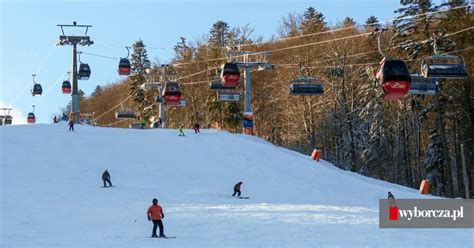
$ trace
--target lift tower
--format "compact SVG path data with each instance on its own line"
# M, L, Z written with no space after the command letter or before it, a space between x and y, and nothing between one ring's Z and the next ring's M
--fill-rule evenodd
M267 62L267 58L270 53L268 52L258 52L236 51L225 52L228 61L232 62L237 64L239 68L244 69L244 112L243 133L253 135L253 113L251 109L251 80L250 73L251 69L257 69L258 71L265 70L269 70L273 69L273 65ZM238 57L243 61L236 61ZM254 59L252 61L250 58L251 55Z
M64 25L58 24L60 25L56 25L61 28L62 33L59 37L59 39L56 45L64 46L65 45L72 45L73 49L72 78L72 103L71 110L73 113L74 122L77 123L79 122L78 113L79 108L78 103L78 91L77 68L77 45L88 46L92 45L93 43L90 38L87 34L88 30L93 25L78 25L74 20L73 25ZM66 35L63 28L76 28L85 29L84 35L80 36L72 35Z

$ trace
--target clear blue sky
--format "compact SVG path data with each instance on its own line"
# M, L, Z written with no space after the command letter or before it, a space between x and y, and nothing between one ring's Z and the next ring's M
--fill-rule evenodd
M79 48L84 51L118 58L126 55L125 45L129 45L141 38L148 47L157 47L172 48L182 35L192 42L208 33L213 23L218 20L227 21L231 27L249 25L255 29L254 36L262 36L266 39L276 35L282 17L295 12L302 13L307 7L312 6L325 15L327 23L334 24L348 16L360 23L364 22L369 15L376 15L381 21L395 17L393 11L399 7L399 0L330 0L308 1L291 0L195 1L186 0L150 1L113 1L109 0L97 1L42 1L0 0L1 17L0 108L10 104L15 110L14 123L25 122L27 113L31 110L31 105L36 104L36 113L39 123L49 123L53 113L57 113L60 107L64 106L70 101L70 95L63 95L60 91L61 82L68 77L65 72L70 70L72 59L70 46L53 46L61 32L56 24L71 24L76 21L80 24L89 24L94 26L88 32L95 44L87 48ZM118 60L107 59L83 55L82 60L91 66L92 74L88 81L79 81L79 86L88 96L97 85L105 85L121 78L116 71ZM172 49L148 49L149 57L153 60L167 61L173 54ZM43 96L31 97L32 73L37 73L36 81L43 85ZM49 58L40 71L38 70L49 54Z

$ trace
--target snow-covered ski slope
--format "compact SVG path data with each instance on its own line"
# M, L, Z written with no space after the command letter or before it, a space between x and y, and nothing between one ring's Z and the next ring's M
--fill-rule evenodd
M306 156L273 145L259 138L206 129L197 135L191 130L186 130L187 137L178 137L178 130L137 130L76 126L76 132L66 132L66 125L62 123L54 125L44 124L0 127L1 154L1 211L0 248L46 247L133 247L137 248L154 247L457 247L472 247L474 240L474 229L378 229L378 198L385 198L389 190L398 198L421 198L415 190L369 178L339 169L324 161L316 163ZM146 218L146 210L156 196L165 211L165 235L178 237L175 239L150 239L152 225ZM111 173L113 188L102 188L101 174L106 168ZM242 180L242 195L251 199L232 199L233 184Z

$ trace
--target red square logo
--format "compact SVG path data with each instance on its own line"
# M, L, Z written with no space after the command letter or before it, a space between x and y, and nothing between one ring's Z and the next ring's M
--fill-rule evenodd
M398 220L398 207L390 207L389 210L389 220L391 221Z

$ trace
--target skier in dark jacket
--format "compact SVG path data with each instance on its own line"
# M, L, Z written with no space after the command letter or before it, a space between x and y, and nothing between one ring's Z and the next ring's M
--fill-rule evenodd
M109 173L108 170L105 170L102 175L102 179L104 184L104 187L108 187L106 185L106 181L109 185L109 187L112 187L111 178Z
M395 199L395 198L391 192L388 192L388 199Z
M74 133L74 120L72 110L69 114L68 118L69 120L68 125L69 123L69 131L73 131Z
M392 207L396 206L395 199L394 195L390 192L388 192L388 203L390 207Z
M195 134L196 133L200 133L200 125L197 121L194 125Z
M235 196L237 193L237 196L240 196L241 194L240 187L241 189L242 182L238 182L234 187L234 192L232 196Z

